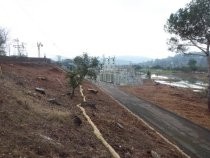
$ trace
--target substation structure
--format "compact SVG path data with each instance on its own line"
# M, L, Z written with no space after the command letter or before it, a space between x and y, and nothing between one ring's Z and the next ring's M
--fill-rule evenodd
M136 72L132 65L116 65L115 57L111 58L112 57L106 58L104 56L103 61L103 67L98 76L97 80L101 82L104 82L113 84L118 85L140 85L144 82L143 81L140 75L136 73Z

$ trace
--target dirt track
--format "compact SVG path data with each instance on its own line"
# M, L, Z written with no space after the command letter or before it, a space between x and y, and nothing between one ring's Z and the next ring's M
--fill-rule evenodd
M145 120L155 128L157 129L167 137L171 140L175 142L189 154L193 157L205 158L209 157L210 153L210 131L199 126L175 114L161 108L150 103L148 103L122 91L117 88L116 86L104 84L100 84L99 86L103 88L106 92L125 106L134 113L139 116Z

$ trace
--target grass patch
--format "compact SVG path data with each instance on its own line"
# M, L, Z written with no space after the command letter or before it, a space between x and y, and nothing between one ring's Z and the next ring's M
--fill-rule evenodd
M61 123L65 123L68 119L70 115L69 112L66 112L53 109L54 110L49 110L47 115L47 119L50 121L56 121Z

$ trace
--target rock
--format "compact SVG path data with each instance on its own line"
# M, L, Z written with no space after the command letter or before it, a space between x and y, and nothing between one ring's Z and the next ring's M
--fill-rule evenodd
M44 89L42 88L37 88L39 87L35 88L36 91L42 94L46 94Z
M76 126L80 126L82 124L82 120L77 116L74 116L73 119L73 121Z
M50 98L52 99L48 99L48 103L49 102L53 104L60 105L62 104L58 102L55 98Z

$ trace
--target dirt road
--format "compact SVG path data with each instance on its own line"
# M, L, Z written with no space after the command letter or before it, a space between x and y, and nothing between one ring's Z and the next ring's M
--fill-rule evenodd
M187 153L192 157L205 158L210 157L210 131L195 124L183 118L178 116L175 114L156 106L139 99L118 89L116 86L99 83L101 84L97 85L106 91L106 92L126 107L135 114L142 118L170 140L174 142Z

